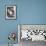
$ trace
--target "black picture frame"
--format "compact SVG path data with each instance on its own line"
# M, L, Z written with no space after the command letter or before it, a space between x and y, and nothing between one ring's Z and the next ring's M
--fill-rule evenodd
M16 5L5 5L5 19L8 20L16 20Z

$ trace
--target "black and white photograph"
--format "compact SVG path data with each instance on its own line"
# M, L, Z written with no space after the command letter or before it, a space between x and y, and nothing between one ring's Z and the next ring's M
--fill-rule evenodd
M5 12L6 16L6 19L16 19L16 6L14 5L8 5L10 6L6 6L6 14Z
M22 24L18 25L18 38L19 40L18 41L20 42L20 46L29 46L33 45L34 46L34 44L38 45L36 44L40 45L40 43L43 44L41 43L46 42L46 25L37 25L25 24Z

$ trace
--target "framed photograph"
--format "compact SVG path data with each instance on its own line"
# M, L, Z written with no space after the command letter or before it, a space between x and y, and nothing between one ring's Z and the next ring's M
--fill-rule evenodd
M28 41L26 40L37 41L46 41L46 25L42 24L44 25L34 24L22 24L18 25L18 39L19 37L18 41L21 42L21 40L25 40Z
M13 20L16 19L16 5L10 5L6 6L6 11L5 16L6 14L5 18L8 19L12 20L13 18Z

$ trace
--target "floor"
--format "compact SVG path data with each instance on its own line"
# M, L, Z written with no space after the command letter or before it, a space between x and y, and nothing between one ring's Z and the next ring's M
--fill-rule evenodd
M20 46L46 46L46 42L44 41L36 41L32 42L31 40L26 41L22 40L21 39Z
M19 44L20 45L16 44L12 45L15 46L46 46L46 42L40 41L36 41L32 42L31 40L25 41L26 40L21 40ZM0 46L8 46L8 44L0 44ZM11 46L11 45L10 44L10 46Z
M8 44L0 44L0 46L8 46ZM13 44L15 45L9 45L12 46L18 46L18 44Z

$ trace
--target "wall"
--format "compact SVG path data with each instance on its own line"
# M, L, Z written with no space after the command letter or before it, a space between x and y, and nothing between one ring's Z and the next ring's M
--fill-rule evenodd
M8 37L9 32L14 32L15 30L16 34L18 32L17 27L18 24L46 24L46 0L11 0L13 1L9 0L0 0L0 44L7 44L8 42L7 35ZM17 10L17 19L15 20L5 20L5 5L9 5L10 4L16 4ZM16 41L17 43L17 40Z
M24 0L26 1L22 0L24 1L20 1L20 10L21 8L20 13L21 13L20 16L20 23L23 24L46 24L46 0Z

